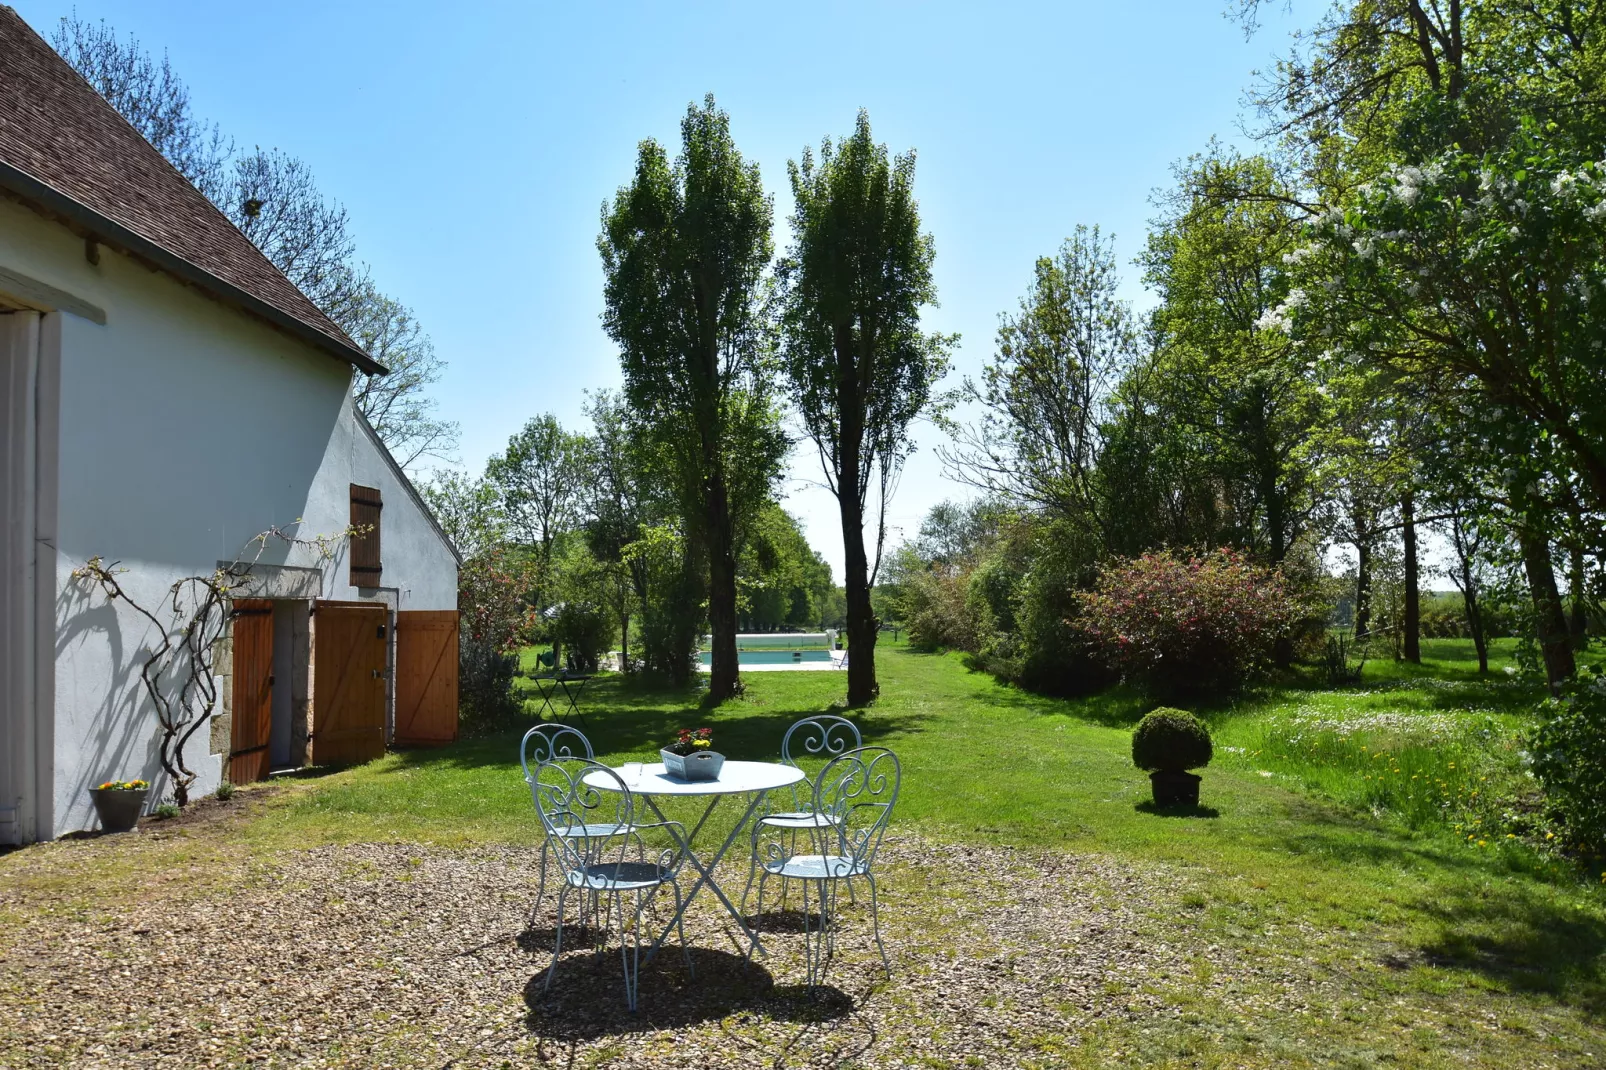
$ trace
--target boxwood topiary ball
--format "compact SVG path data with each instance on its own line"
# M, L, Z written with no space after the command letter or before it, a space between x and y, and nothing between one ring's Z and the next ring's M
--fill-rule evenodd
M1160 707L1145 715L1135 728L1132 739L1133 764L1146 771L1184 771L1206 766L1214 755L1208 727L1189 711Z

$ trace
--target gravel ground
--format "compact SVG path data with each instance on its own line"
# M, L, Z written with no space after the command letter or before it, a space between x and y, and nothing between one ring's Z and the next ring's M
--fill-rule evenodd
M1165 874L1137 875L1108 862L890 837L883 851L883 928L895 975L887 982L871 940L867 909L842 902L841 932L823 989L804 989L798 900L759 919L770 957L745 962L713 898L699 898L688 922L692 973L674 952L642 970L640 1014L625 1011L618 955L566 950L550 995L541 989L552 946L552 904L527 928L537 853L523 846L451 850L404 844L333 846L228 860L227 840L203 820L197 828L37 846L7 859L0 891L0 1064L11 1066L500 1066L551 1062L566 1066L894 1066L994 1062L1007 1053L1062 1042L1096 1020L1166 1013L1164 999L1141 992L1143 978L1193 975L1199 952L1129 935L1138 912L1169 893ZM126 895L89 890L127 871ZM721 880L735 894L746 872L732 867Z
M179 823L129 835L40 845L0 859L0 1067L360 1066L365 1067L902 1067L1152 1065L1161 1050L1171 1065L1374 1065L1328 1058L1308 1042L1348 1023L1394 1019L1399 1030L1426 1030L1458 1049L1457 1065L1484 1065L1477 1053L1500 1032L1494 1024L1461 1022L1453 999L1439 1007L1373 990L1374 952L1291 923L1220 947L1189 920L1196 894L1187 871L1139 870L1105 859L932 842L906 833L889 837L881 858L883 931L894 969L890 983L881 970L864 904L840 909L841 932L823 989L805 989L797 908L759 919L770 957L747 963L713 898L699 898L687 923L693 972L672 949L642 971L639 1015L626 1012L617 952L594 956L569 940L550 995L541 989L552 948L553 903L527 927L538 852L523 845L458 849L392 843L249 852L231 832L252 807L202 807ZM1193 1058L1201 1040L1240 1053L1226 1060ZM745 864L720 874L734 895L745 877ZM1592 1065L1548 1058L1500 1065Z

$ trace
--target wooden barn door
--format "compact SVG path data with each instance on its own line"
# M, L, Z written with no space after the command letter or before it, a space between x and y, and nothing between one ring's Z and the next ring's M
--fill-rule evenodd
M236 599L232 605L232 693L231 742L227 776L230 783L245 784L267 779L270 769L270 738L272 717L273 667L273 602L259 599Z
M396 695L395 742L399 745L426 746L448 743L456 739L458 722L458 613L454 611L402 611L397 614Z
M318 602L314 614L313 723L310 735L312 764L361 764L385 753L386 641L387 607L377 603Z

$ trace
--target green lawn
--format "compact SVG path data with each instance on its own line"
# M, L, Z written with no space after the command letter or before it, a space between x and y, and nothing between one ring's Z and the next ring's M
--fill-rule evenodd
M1176 899L1149 911L1155 926L1183 926L1199 947L1227 947L1278 969L1343 980L1332 993L1320 982L1297 1014L1270 1013L1247 1035L1243 1009L1176 989L1180 1019L1106 1026L1084 1041L1076 1060L1188 1065L1440 1065L1452 1058L1487 1066L1586 1065L1606 1056L1606 879L1546 854L1516 750L1537 694L1533 684L1503 672L1510 650L1500 649L1495 673L1480 680L1461 643L1435 640L1422 667L1373 662L1358 686L1335 691L1295 681L1205 712L1215 731L1218 759L1205 773L1201 811L1181 818L1149 809L1147 779L1129 763L1129 728L1147 704L1122 690L1073 702L1033 696L967 670L961 658L888 647L878 659L883 698L856 717L869 741L898 750L905 782L894 825L945 841L976 841L1094 857L1172 875ZM538 829L516 763L517 729L437 750L394 754L363 767L307 779L242 832L264 850L322 842L535 843ZM708 724L728 758L773 758L786 725L801 716L835 708L844 684L838 673L748 673L745 696L708 710L695 692L667 693L618 677L599 677L586 692L582 708L603 761L649 760L678 727ZM1250 1005L1276 991L1246 976L1237 990Z

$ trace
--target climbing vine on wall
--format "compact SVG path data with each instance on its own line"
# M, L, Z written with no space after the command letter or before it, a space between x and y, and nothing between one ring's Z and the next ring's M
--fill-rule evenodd
M102 593L112 603L122 602L150 623L155 640L145 650L140 679L154 706L160 732L159 761L171 784L174 801L180 807L188 805L190 789L199 775L186 764L184 751L190 739L211 720L218 704L217 681L213 668L220 641L227 635L233 600L248 594L250 576L270 544L311 548L322 562L332 561L341 545L360 530L350 527L336 534L300 539L275 526L252 537L234 560L206 575L187 576L174 582L155 606L144 605L131 596L119 578L130 571L96 554L71 573L75 582Z

